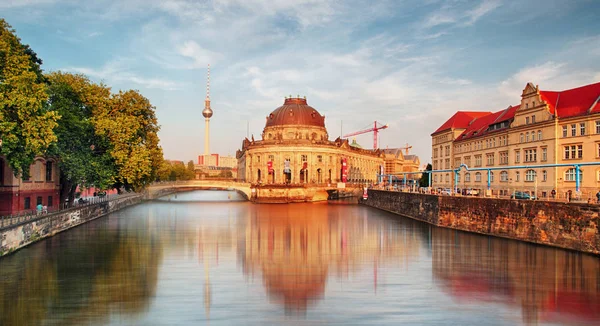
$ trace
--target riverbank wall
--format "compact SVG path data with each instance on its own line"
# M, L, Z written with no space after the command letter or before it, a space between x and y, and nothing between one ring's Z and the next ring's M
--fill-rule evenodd
M362 204L442 227L558 247L600 255L600 205L588 204L539 201L444 196L376 190L369 189L367 200L361 201Z
M0 257L11 253L30 244L90 221L132 205L140 203L143 199L143 195L136 194L117 198L107 201L81 207L76 207L58 212L42 215L0 229Z

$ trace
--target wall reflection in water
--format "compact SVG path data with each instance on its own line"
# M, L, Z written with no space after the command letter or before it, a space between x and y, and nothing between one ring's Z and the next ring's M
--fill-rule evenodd
M80 325L92 322L103 323L113 310L118 310L125 314L133 315L144 312L149 304L149 299L155 293L157 282L157 273L162 254L157 242L145 233L109 231L106 220L77 228L77 232L67 232L22 250L16 254L2 259L0 263L0 325Z
M595 324L600 322L600 260L596 257L568 251L533 245L502 239L493 238L432 227L432 259L433 275L444 291L460 302L471 303L498 303L521 308L523 324L535 324L539 322L555 322Z

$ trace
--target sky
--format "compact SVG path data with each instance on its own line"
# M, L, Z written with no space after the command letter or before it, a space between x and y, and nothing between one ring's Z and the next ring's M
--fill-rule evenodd
M458 110L496 111L519 103L521 93L527 82L538 84L542 90L564 90L600 81L600 1L588 0L474 0L395 0L385 1L353 0L210 0L204 1L182 0L0 0L0 16L10 23L24 43L29 44L43 61L43 70L83 73L95 81L107 83L114 90L137 89L154 104L161 129L159 134L165 158L188 161L203 153L204 120L201 114L205 98L207 65L211 64L211 152L233 156L248 134L260 139L267 115L282 104L285 96L306 96L309 104L323 114L331 141L341 135L367 128L377 121L390 127L380 132L379 148L394 148L410 144L422 163L431 162L431 134ZM373 137L371 133L355 137L364 148L371 148Z

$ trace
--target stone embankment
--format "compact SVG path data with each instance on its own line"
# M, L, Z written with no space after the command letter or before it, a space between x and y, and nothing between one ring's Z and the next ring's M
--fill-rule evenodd
M593 204L567 203L543 201L536 201L443 196L375 190L368 190L368 199L360 203L442 227L530 242L540 244L576 250L589 253L600 254L600 206Z
M41 215L37 217L0 229L0 257L13 252L32 243L77 226L126 207L140 203L143 199L143 195L139 194L127 195L96 204L72 208L54 213Z

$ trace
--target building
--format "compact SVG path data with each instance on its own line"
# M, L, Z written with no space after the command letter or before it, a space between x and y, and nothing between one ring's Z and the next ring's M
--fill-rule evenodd
M476 189L492 195L508 195L515 191L529 192L539 197L549 197L554 189L558 197L564 197L569 191L576 192L576 163L598 162L600 158L600 82L564 91L543 91L529 82L522 91L520 103L496 112L457 112L432 134L432 160L433 170L455 169L464 164L470 168L483 168L479 171L467 171L463 167L456 179L452 171L433 173L432 183L435 188L453 188L456 180L460 189ZM580 192L585 197L592 197L600 188L600 165L580 166ZM551 164L572 164L574 166L544 167Z
M241 150L237 151L236 156L238 164L238 179L248 182L259 183L297 184L301 183L328 184L339 182L350 182L363 183L376 182L378 174L384 161L384 153L380 150L367 150L350 144L347 139L338 139L330 142L328 133L325 127L325 118L316 110L307 104L306 98L290 98L285 99L284 104L269 114L266 118L266 123L262 135L262 140L244 139Z
M37 157L30 167L29 177L25 178L15 177L13 171L9 166L5 158L0 156L0 216L10 215L29 210L34 210L39 203L50 208L59 207L60 194L59 173L57 164L54 159L48 158Z
M420 171L420 158L416 155L411 155L403 153L401 148L388 148L383 150L384 154L385 174L397 175L397 178L403 182L405 175L408 184L417 182L421 177L421 173L413 173Z

